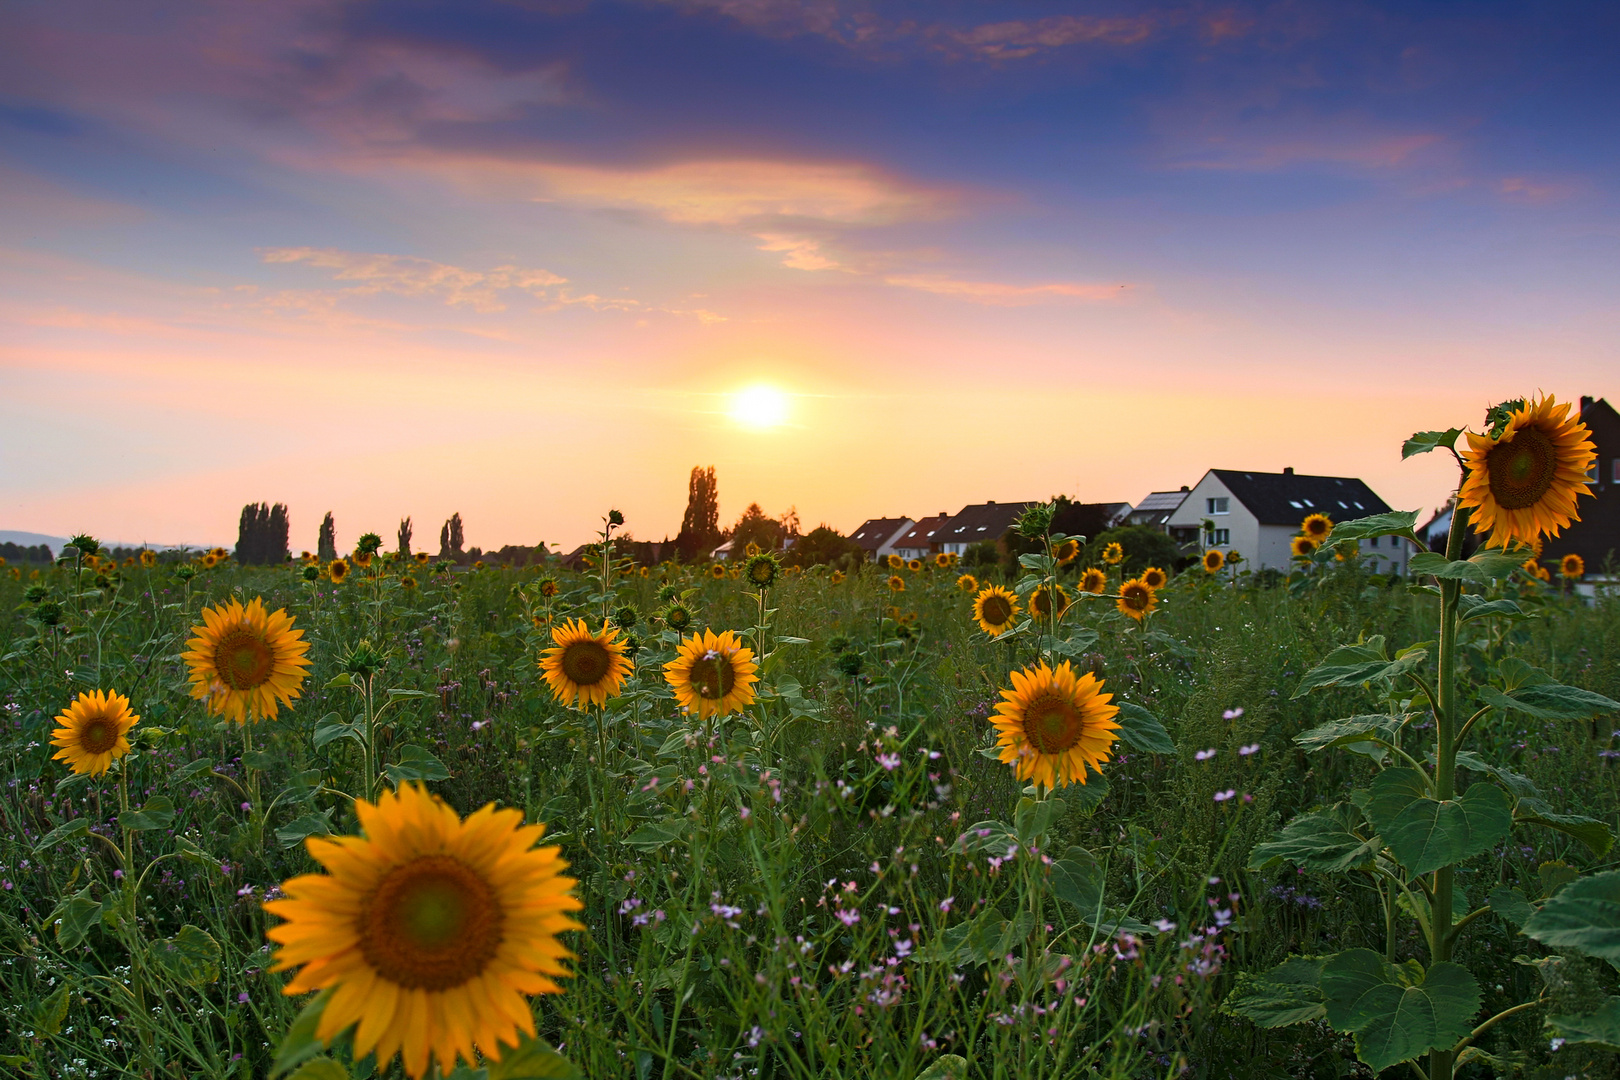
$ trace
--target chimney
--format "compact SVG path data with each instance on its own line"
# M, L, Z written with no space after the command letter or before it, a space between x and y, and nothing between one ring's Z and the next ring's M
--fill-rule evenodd
M994 500L988 500L986 505L996 505L996 504Z
M1290 476L1294 474L1294 467L1284 467L1283 472L1284 475L1288 475Z
M1189 492L1190 490L1189 485L1182 485L1180 489L1181 492Z
M1594 400L1591 396L1584 395L1580 397L1580 413L1583 414L1593 404Z

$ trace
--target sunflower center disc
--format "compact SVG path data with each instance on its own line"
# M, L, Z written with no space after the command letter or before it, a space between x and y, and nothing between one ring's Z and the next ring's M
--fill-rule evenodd
M583 641L570 644L564 653L562 661L563 672L575 684L589 686L599 682L607 674L610 664L610 655L607 649L597 641Z
M981 614L984 621L995 627L1008 621L1011 616L1011 607L1005 598L998 595L993 595L984 599L981 610Z
M110 752L117 744L118 736L116 727L105 718L96 718L80 730L80 746L85 753L96 755Z
M361 952L378 974L404 988L437 991L456 987L479 975L496 955L502 938L504 914L490 884L469 866L452 856L423 856L388 872L363 904L359 917Z
M1122 593L1122 598L1127 607L1136 611L1145 611L1151 599L1151 594L1146 588L1139 586L1125 588Z
M1025 710L1024 728L1027 741L1042 754L1053 755L1065 752L1079 742L1083 733L1083 723L1079 712L1068 699L1046 692L1032 700Z
M1505 509L1521 509L1535 505L1549 489L1556 475L1556 451L1550 439L1536 427L1524 427L1517 430L1512 441L1497 444L1486 454L1489 487L1497 503Z
M232 689L238 691L252 690L264 684L270 677L274 663L274 655L266 640L250 630L240 628L230 631L222 637L215 651L215 666L221 680Z
M689 680L700 696L709 700L720 700L726 697L735 685L736 677L735 671L728 657L713 657L703 656L694 661L691 666Z

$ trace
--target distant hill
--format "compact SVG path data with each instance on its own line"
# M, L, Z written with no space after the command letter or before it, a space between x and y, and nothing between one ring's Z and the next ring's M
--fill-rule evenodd
M0 544L11 543L26 547L45 544L50 548L53 554L60 554L61 548L69 542L67 537L49 535L17 530L0 530ZM198 545L178 545L112 540L103 540L97 539L107 548L133 548L148 547L154 550L166 550L171 548L185 546L197 549Z

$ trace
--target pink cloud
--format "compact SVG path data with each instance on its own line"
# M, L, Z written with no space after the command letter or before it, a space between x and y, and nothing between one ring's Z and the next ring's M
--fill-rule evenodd
M982 304L1001 306L1019 306L1057 300L1078 300L1090 302L1108 302L1120 299L1131 290L1128 285L1065 282L1025 285L991 281L971 281L940 275L914 274L892 274L881 279L888 285L912 289Z
M1578 186L1569 181L1534 180L1524 177L1508 177L1500 180L1497 185L1497 191L1502 197L1514 201L1533 203L1542 203L1560 200L1573 195Z
M1065 15L1045 18L1031 22L1013 21L985 24L966 30L934 29L932 36L970 55L989 60L1021 59L1043 51L1079 44L1100 43L1117 46L1135 45L1150 38L1156 29L1156 21L1146 17L1119 17L1107 18Z
M481 312L498 312L506 309L498 294L508 290L521 290L542 298L550 288L566 283L568 279L543 269L500 266L488 271L475 271L416 257L348 252L333 249L299 248L264 249L259 253L265 263L298 263L335 271L334 280L360 282L350 292L360 294L391 293L406 296L440 295L451 306L464 305Z
M840 263L822 253L820 241L805 237L771 233L759 233L754 237L763 242L758 245L758 250L784 254L782 265L790 268L811 271L815 271L840 268Z

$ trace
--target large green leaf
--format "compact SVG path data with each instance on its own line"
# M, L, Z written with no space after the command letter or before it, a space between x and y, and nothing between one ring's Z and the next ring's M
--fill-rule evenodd
M287 1080L349 1080L351 1074L341 1063L329 1057L321 1056L304 1062Z
M1061 821L1067 809L1067 804L1063 799L1052 797L1039 800L1025 797L1020 799L1015 810L1014 823L1014 834L1022 845L1030 847L1056 823Z
M916 1076L915 1080L969 1080L968 1063L965 1058L955 1054L946 1054L938 1058L921 1073Z
M1292 957L1262 975L1239 973L1233 990L1222 1003L1222 1011L1246 1017L1260 1027L1273 1028L1322 1018L1326 1012L1320 986L1321 975L1326 957Z
M1527 797L1519 799L1514 811L1515 824L1535 824L1563 832L1577 839L1596 855L1602 857L1610 849L1614 841L1613 835L1607 823L1587 816L1554 812L1549 805L1540 799Z
M1584 1015L1548 1015L1545 1022L1554 1035L1571 1043L1591 1044L1614 1050L1620 1050L1620 997L1609 996L1598 1010Z
M1269 842L1257 845L1250 854L1249 869L1259 870L1278 862L1286 862L1311 872L1334 873L1371 866L1382 845L1378 837L1363 840L1352 832L1353 818L1360 817L1352 806L1342 803L1331 810L1302 815L1293 819Z
M337 713L332 712L323 717L317 723L312 737L313 746L318 749L339 738L347 738L363 745L365 741L364 729L362 725L343 720Z
M1105 880L1102 868L1091 853L1075 845L1067 849L1062 857L1051 864L1049 881L1054 895L1074 908L1079 918L1104 936L1126 933L1142 936L1150 936L1157 932L1155 928L1130 917L1117 908L1108 906L1105 899Z
M387 765L384 771L389 780L397 786L408 781L436 781L450 777L449 769L429 751L419 745L407 744L399 748L394 762Z
M1572 720L1585 719L1603 713L1620 710L1620 703L1600 694L1584 689L1557 684L1538 684L1519 687L1506 694L1492 686L1481 687L1478 693L1480 699L1496 707L1525 713L1537 719L1557 720L1562 719Z
M1323 724L1295 736L1293 740L1307 751L1315 751L1378 738L1392 742L1405 722L1403 717L1380 714L1368 714L1348 717Z
M1365 539L1387 535L1397 535L1416 540L1414 532L1415 523L1420 511L1397 511L1369 516L1335 524L1327 540L1327 544L1343 541Z
M1492 911L1516 927L1521 927L1535 914L1535 909L1531 906L1522 890L1502 884L1488 895L1487 901Z
M40 852L67 839L87 834L90 819L86 817L78 817L58 826L42 837L34 847L35 852Z
M1429 655L1425 649L1412 649L1393 659L1386 655L1384 637L1376 635L1363 644L1342 646L1329 653L1322 663L1305 674L1292 696L1298 698L1316 689L1346 684L1354 685L1372 681L1393 679L1418 669Z
M671 818L665 820L650 822L642 825L626 836L623 842L630 847L646 852L654 851L676 840L683 834L689 823L685 818Z
M102 904L90 897L89 886L62 899L47 919L48 923L54 924L56 936L62 948L71 949L82 943L91 928L101 921Z
M1355 1034L1358 1057L1376 1071L1416 1058L1432 1049L1449 1048L1472 1030L1472 1019L1480 1007L1481 994L1476 980L1465 968L1450 962L1435 963L1418 978L1409 966L1393 967L1381 955L1368 949L1352 949L1331 958L1323 966L1320 985L1326 1006L1326 1019L1337 1030Z
M1434 552L1422 552L1411 556L1408 566L1411 573L1432 576L1445 580L1456 580L1486 586L1494 580L1508 576L1524 563L1524 555L1519 553L1509 554L1496 550L1485 549L1466 560L1447 560L1444 555Z
M326 1046L316 1035L321 1017L332 994L332 990L323 990L305 1005L286 1032L278 1049L269 1074L271 1080L275 1080L322 1052Z
M320 812L302 815L285 826L274 830L278 840L283 848L293 848L312 835L328 835L332 832L330 820L331 808Z
M119 824L124 829L132 831L143 831L164 829L173 823L175 816L174 804L167 796L158 795L150 798L140 810L119 814Z
M1492 776L1517 797L1537 797L1540 793L1533 781L1523 775L1496 765L1471 751L1459 751L1455 757L1455 763L1458 767ZM1430 764L1435 764L1432 750L1427 758Z
M1524 934L1552 948L1568 948L1614 963L1620 963L1620 871L1610 871L1580 878L1558 890L1523 926Z
M54 992L42 1001L34 1012L32 1019L32 1024L37 1035L54 1036L60 1032L66 1020L70 1006L71 983L64 979Z
M1119 739L1140 752L1169 755L1176 753L1176 747L1168 732L1155 715L1143 707L1130 703L1121 703L1116 720L1119 726Z
M1509 599L1486 600L1478 595L1465 593L1459 596L1460 622L1464 622L1492 617L1501 617L1516 621L1537 617L1523 610L1516 601Z
M1419 454L1427 453L1441 448L1452 449L1457 439L1462 433L1462 429L1452 428L1444 431L1427 431L1415 433L1403 443L1402 454L1403 460Z
M523 1036L515 1049L502 1047L499 1059L487 1063L488 1080L574 1080L582 1075L575 1066L543 1040Z
M1410 872L1420 875L1486 852L1508 836L1512 827L1512 810L1507 794L1491 783L1473 783L1461 798L1442 801L1429 797L1422 774L1411 768L1387 769L1374 779L1366 813L1397 860Z
M154 964L177 982L190 986L203 986L218 980L221 950L217 941L205 931L191 924L185 924L175 936L153 942L149 948L149 954Z

